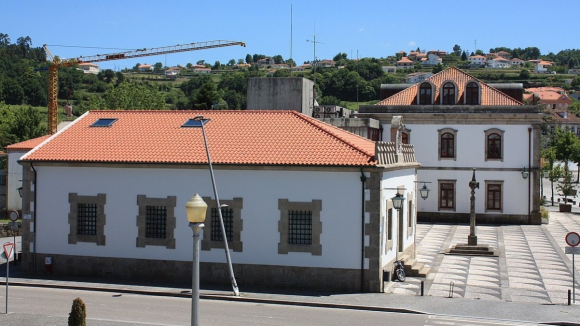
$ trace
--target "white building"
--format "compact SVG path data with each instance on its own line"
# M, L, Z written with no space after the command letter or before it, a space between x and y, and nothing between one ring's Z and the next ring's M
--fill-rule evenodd
M551 68L553 64L553 63L548 61L540 60L535 61L537 62L533 62L535 66L535 69L534 69L536 73L547 73L550 67Z
M100 70L100 68L97 64L91 63L79 63L78 65L80 70L81 70L85 73L98 74Z
M468 59L470 63L470 66L475 67L485 66L487 62L487 58L485 56L479 55L473 55L468 58Z
M419 72L415 73L407 74L405 77L405 83L410 84L414 84L424 80L429 77L433 75L433 73L429 72Z
M487 63L487 67L490 68L510 68L511 66L511 64L509 60L502 57L497 56L493 58L488 60Z
M422 65L427 66L434 66L440 63L442 64L442 57L441 59L438 55L431 53L426 56L428 57L422 59L421 62Z
M202 115L210 120L205 126L220 202L229 206L223 212L234 271L239 286L275 286L338 289L345 291L383 292L383 272L392 270L394 260L407 256L414 257L417 194L416 170L420 165L415 161L412 145L370 141L294 111L100 111L88 112L23 156L20 162L24 168L23 213L31 218L23 222L23 269L43 274L45 257L51 257L53 275L99 276L120 279L150 279L186 282L191 279L192 233L186 222L185 203L197 192L209 205L201 243L201 283L230 283L217 219L217 205L208 168L202 129L186 127L196 122L193 118ZM391 199L398 193L405 198L403 208L396 212ZM403 128L395 118L394 127Z
M138 67L139 72L150 72L154 71L154 66L150 64L140 64Z
M470 214L470 189L468 185L475 167L480 187L476 192L475 210L478 223L503 223L538 224L542 222L539 214L540 196L540 127L543 115L539 106L527 106L495 88L489 86L457 68L449 68L401 91L373 105L359 107L358 117L372 118L380 121L383 126L383 140L391 139L389 123L393 116L402 116L405 120L406 129L402 140L415 145L417 158L421 164L417 180L429 182L433 191L427 200L421 200L418 205L418 219L428 221L468 222ZM524 179L524 169L530 175Z

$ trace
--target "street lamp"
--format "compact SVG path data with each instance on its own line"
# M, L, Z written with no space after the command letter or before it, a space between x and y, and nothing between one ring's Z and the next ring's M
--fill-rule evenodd
M207 205L199 195L195 194L186 204L187 219L193 232L193 256L192 279L192 296L191 319L191 325L199 326L199 290L200 286L199 281L199 248L200 232L204 225L203 223L206 216Z
M431 183L429 182L423 182L424 185L423 186L419 191L420 195L423 200L426 200L428 197L430 191L431 191L428 187L427 189L426 183ZM423 181L418 181L421 182Z
M204 125L211 120L202 116L196 116L196 117L187 121L182 127L202 128L203 137L206 151L211 178L216 202L216 206L219 208L221 207L219 199L216 185L212 166L211 159L206 136ZM217 209L218 213L219 219L227 262L229 270L229 274L231 283L235 296L239 296L239 292L237 284L235 278L229 251L229 247L227 241L227 237L224 225L221 209Z
M526 169L526 168L525 166L522 172L521 172L523 179L527 179L529 175L529 173Z
M405 199L397 190L397 194L392 198L393 206L398 212L403 206L403 203Z

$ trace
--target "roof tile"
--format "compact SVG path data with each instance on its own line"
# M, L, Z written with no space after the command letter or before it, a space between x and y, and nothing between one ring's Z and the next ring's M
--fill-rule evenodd
M201 128L184 128L180 126L188 120L201 115L212 120L204 126L213 164L299 165L364 166L377 165L374 160L375 146L374 142L294 111L253 111L91 111L78 119L41 146L34 149L21 159L28 161L139 163L167 163L206 164L207 160ZM89 127L100 118L112 118L119 119L110 127Z

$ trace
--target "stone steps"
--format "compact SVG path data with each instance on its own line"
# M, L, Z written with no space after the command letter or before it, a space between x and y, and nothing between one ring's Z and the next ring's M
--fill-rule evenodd
M403 261L405 273L407 276L414 277L426 277L430 271L430 267L425 266L424 263L418 262L416 259L412 258L411 259L409 255L405 255L399 259Z

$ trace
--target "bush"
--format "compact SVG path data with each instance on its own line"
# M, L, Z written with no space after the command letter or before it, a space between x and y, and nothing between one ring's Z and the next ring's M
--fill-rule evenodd
M542 206L541 208L540 206L540 210L541 216L542 218L549 219L549 212L546 208Z
M70 314L69 315L68 322L68 326L86 326L86 308L85 304L81 298L76 298L73 302Z

